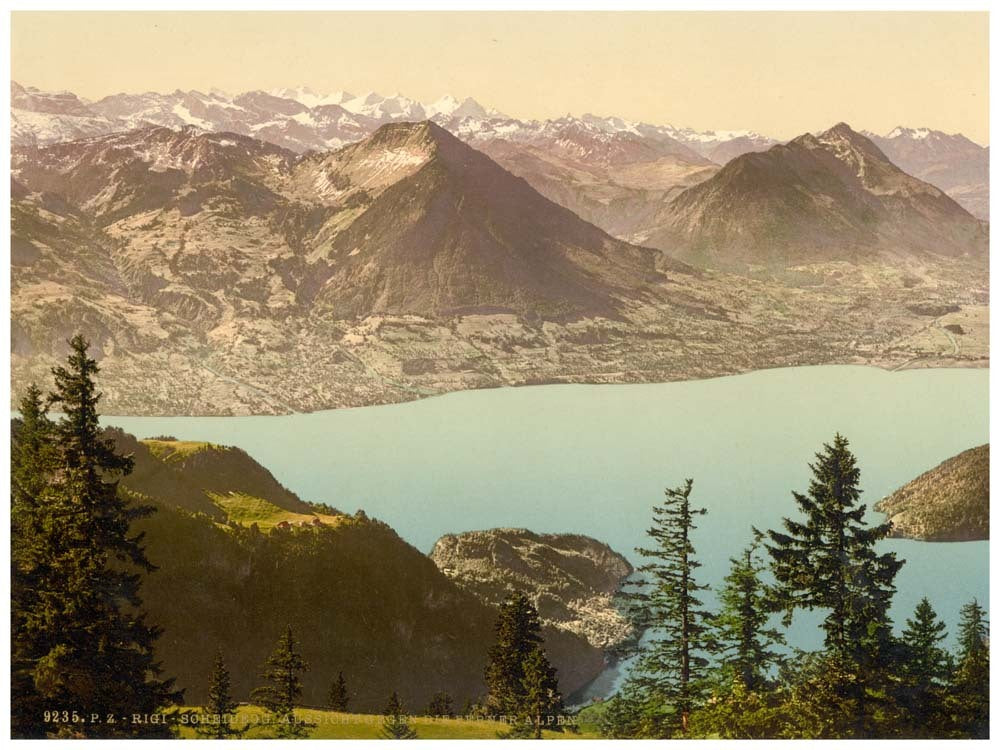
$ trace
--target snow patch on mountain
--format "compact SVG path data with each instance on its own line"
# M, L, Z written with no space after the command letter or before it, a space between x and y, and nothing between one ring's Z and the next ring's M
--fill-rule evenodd
M922 140L927 138L936 132L926 128L912 129L898 126L884 136L888 138L906 137L916 140Z
M460 100L451 95L446 95L432 103L423 106L427 117L439 122L468 119L483 120L509 119L507 115L493 108L484 106L474 99L470 97Z
M733 130L703 131L699 132L689 128L673 130L679 140L704 143L715 143L733 140L739 138L747 138L753 140L765 139L765 137L751 130Z
M387 97L374 92L368 93L342 103L342 107L351 112L381 121L399 120L404 121L417 121L426 119L427 116L422 104L397 93Z
M203 119L194 116L187 107L179 103L173 106L172 113L185 123L207 131L212 131L214 128L212 123Z
M320 94L307 87L302 86L294 88L280 88L269 90L267 93L273 96L286 99L290 99L310 108L328 105L341 105L355 97L346 91L339 91L327 94Z

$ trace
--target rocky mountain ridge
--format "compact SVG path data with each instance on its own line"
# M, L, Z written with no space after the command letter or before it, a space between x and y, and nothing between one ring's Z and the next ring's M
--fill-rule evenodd
M89 102L69 92L50 93L12 82L12 145L38 145L154 125L176 128L192 126L211 132L232 132L259 137L298 152L314 149L328 150L362 139L387 122L431 120L463 137L476 134L481 138L539 139L570 124L595 128L607 134L624 134L661 141L667 139L708 159L719 149L728 149L726 157L774 144L773 140L750 131L698 131L587 114L546 120L518 120L468 97L461 99L448 95L426 105L397 93L386 97L373 91L358 96L342 91L324 95L305 87L249 91L234 96L215 89L209 92L175 90L169 93L114 94Z
M989 148L981 146L959 133L951 134L928 128L907 128L900 126L881 136L864 132L895 164L908 173L940 188L980 220L989 220Z

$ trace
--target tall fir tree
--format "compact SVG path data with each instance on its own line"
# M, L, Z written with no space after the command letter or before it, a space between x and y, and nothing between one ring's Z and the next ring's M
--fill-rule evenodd
M903 563L892 553L877 553L876 544L890 535L891 523L868 526L864 520L866 506L860 503L860 471L846 439L837 433L832 444L826 444L810 466L813 475L807 494L792 492L796 503L805 517L802 522L784 518L785 532L769 531L772 570L778 582L781 601L790 616L795 607L828 609L823 625L826 648L837 664L836 674L844 675L835 691L843 703L843 709L850 717L843 729L846 736L863 737L872 734L874 707L867 704L884 685L893 657L889 609L895 589L893 581Z
M779 697L773 667L784 663L783 655L776 649L785 642L779 629L767 627L772 614L772 595L761 577L766 568L760 558L761 533L754 528L753 542L737 557L730 558L731 567L718 594L720 610L710 618L710 649L720 662L712 669L706 682L710 685L711 694L702 707L693 717L693 733L702 736L742 739L753 739L769 736L779 725Z
M279 639L275 649L266 661L261 676L265 684L254 689L251 694L252 699L268 710L273 725L279 738L299 738L307 736L312 725L295 717L295 707L302 693L301 674L309 668L301 654L291 626L289 626Z
M215 659L212 672L210 676L207 701L199 715L197 734L204 737L215 739L226 739L240 737L245 731L237 725L236 711L238 707L231 694L231 678L220 649Z
M523 676L521 681L524 697L521 713L524 719L518 723L530 728L532 738L541 739L543 726L557 727L555 722L562 707L562 697L559 690L555 672L542 649L536 645L523 663Z
M738 558L730 558L731 566L719 594L720 611L711 618L712 650L718 654L723 664L726 678L737 681L745 691L754 692L765 687L770 668L781 660L781 654L775 648L784 644L784 637L778 629L767 627L772 611L773 595L763 581L762 574L768 568L759 558L762 535L755 528L753 541Z
M960 612L959 632L958 636L959 646L959 678L964 671L968 676L979 677L988 672L989 655L988 640L988 625L985 609L975 599L963 606Z
M71 340L67 366L52 369L56 387L48 402L64 414L51 430L51 470L35 485L41 490L32 510L17 524L33 528L31 546L44 552L44 564L37 568L31 610L20 613L18 640L28 644L34 690L45 705L57 705L70 715L106 717L103 722L72 722L48 729L62 735L95 737L171 736L168 725L116 720L107 722L106 718L153 713L182 699L169 680L160 679L161 669L154 656L154 644L160 629L146 624L139 594L142 572L156 570L144 553L142 534L130 535L131 523L152 513L152 508L129 503L118 490L118 480L132 469L132 459L115 453L113 442L103 438L98 420L99 393L94 380L100 369L88 355L89 344L79 335Z
M383 712L383 720L381 732L383 738L397 740L417 739L418 735L414 729L409 725L409 721L397 692L395 690L391 695Z
M642 696L635 702L642 707L644 725L656 736L667 737L678 731L687 734L689 717L704 695L704 679L709 662L705 655L710 651L709 616L698 596L707 586L696 583L695 572L700 565L690 536L696 528L695 518L706 513L705 509L692 507L690 497L694 480L688 479L681 487L665 490L665 500L653 508L654 521L647 533L655 544L649 548L637 548L636 553L650 561L637 568L643 577L629 597L632 615L638 623L655 634L638 658L629 679ZM658 719L650 710L658 705Z
M49 418L42 392L35 384L30 384L19 403L20 418L12 420L11 429L11 722L13 738L42 738L58 727L44 723L45 700L35 687L34 672L38 661L45 651L47 637L44 631L30 626L40 602L38 594L42 583L51 576L48 543L45 532L46 501L44 497L55 470L52 438L54 426Z
M487 689L487 709L491 712L512 717L519 715L524 704L524 691L523 682L525 661L542 643L541 624L537 611L525 595L519 593L507 599L501 606L499 615L495 625L496 643L488 650L488 661L485 671L485 678Z
M52 728L43 722L44 702L34 685L34 666L41 654L39 650L41 633L26 626L38 604L37 592L40 584L46 578L48 549L43 526L44 514L43 495L53 472L52 423L48 417L41 390L32 383L20 401L20 419L12 421L11 464L11 710L12 734L16 737L41 738Z
M901 635L900 684L898 690L900 701L909 715L913 733L923 736L936 736L942 731L941 706L944 695L944 690L953 668L949 654L941 645L947 637L946 626L938 617L926 596L918 603L912 618L908 618Z
M989 635L985 609L975 600L963 606L960 614L958 663L951 686L951 698L952 714L958 730L962 735L974 738L989 738Z
M342 672L338 672L338 676L332 683L328 694L327 703L332 710L339 712L346 712L349 704L350 699L348 689Z

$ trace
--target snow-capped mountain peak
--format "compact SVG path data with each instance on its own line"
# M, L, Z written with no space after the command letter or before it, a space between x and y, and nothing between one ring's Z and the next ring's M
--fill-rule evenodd
M279 88L268 90L267 93L273 96L295 100L307 105L305 101L314 100L319 98L315 92L308 87L302 86L293 88Z
M397 93L390 96L384 96L373 91L344 102L340 105L352 113L371 117L380 121L400 120L415 121L426 119L426 114L422 105L416 101Z
M339 91L327 94L321 94L308 87L302 86L294 88L279 88L268 91L270 95L295 101L309 108L328 105L341 105L346 101L353 99L353 95L345 91Z
M331 104L342 105L346 102L356 98L353 94L343 90L339 90L328 94L324 99L324 104Z
M625 120L619 117L612 116L606 117L602 117L588 113L584 113L579 119L583 122L604 132L609 133L627 132L632 133L638 133L637 123ZM573 119L570 115L566 119Z
M432 103L425 106L425 110L430 117L440 115L449 116L461 106L461 102L453 96L449 94L444 96Z
M374 91L368 91L356 97L348 103L352 106L346 107L351 111L365 107L370 107L376 105L385 100L386 97Z
M736 139L743 138L754 140L764 139L765 137L751 130L714 130L698 131L691 128L684 128L680 129L674 129L679 139L687 141L707 143L715 143L735 140Z
M894 138L905 137L916 140L923 140L937 132L927 128L920 128L914 129L901 126L897 126L883 137L891 139Z
M467 116L485 118L487 114L485 109L470 97L460 100L451 95L446 95L431 104L425 106L426 113L431 117L439 115L447 117L456 117Z

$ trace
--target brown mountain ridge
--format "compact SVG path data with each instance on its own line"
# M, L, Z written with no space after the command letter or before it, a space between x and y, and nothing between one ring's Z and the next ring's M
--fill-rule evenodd
M982 224L939 189L907 174L894 165L872 141L842 123L818 135L806 134L761 153L749 153L735 158L709 179L683 191L663 209L662 226L647 242L698 265L739 270L754 266L781 268L811 262L837 260L907 263L933 256L949 258L964 257L984 262L988 236Z
M431 122L384 125L371 139L318 160L306 159L297 169L296 181L302 181L304 171L316 184L322 176L331 185L344 185L327 199L342 207L355 200L366 204L363 214L331 238L323 256L330 264L330 276L316 293L317 304L343 317L383 312L439 315L482 308L549 318L585 314L613 315L618 307L616 296L634 294L655 277L654 253L617 240L536 192L524 181Z

